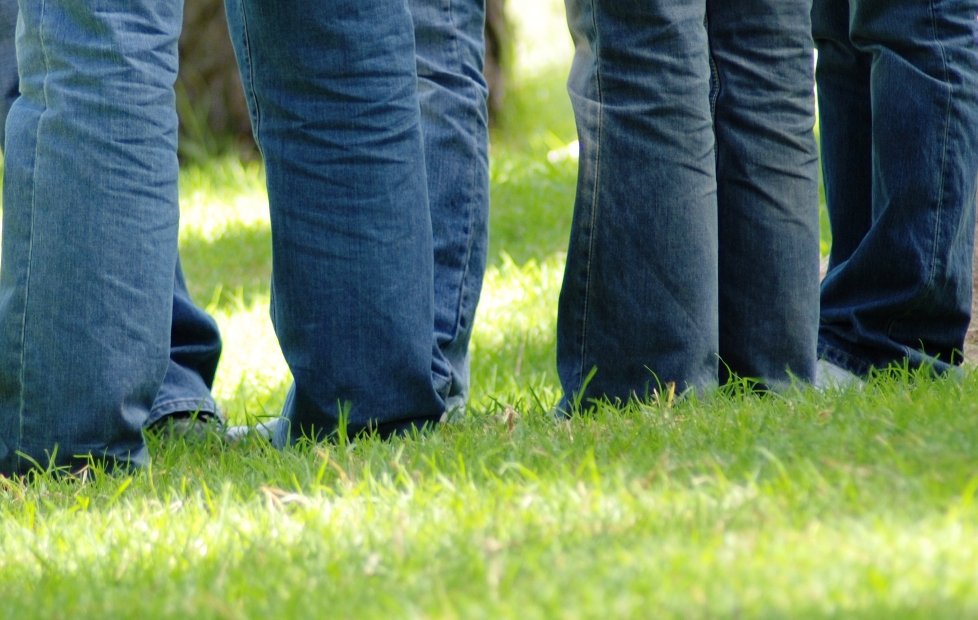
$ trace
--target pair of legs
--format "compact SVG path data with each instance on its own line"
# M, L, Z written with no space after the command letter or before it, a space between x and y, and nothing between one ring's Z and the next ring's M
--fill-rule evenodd
M818 304L817 156L813 133L814 109L810 0L654 0L628 4L613 0L567 0L568 21L577 49L568 83L580 139L580 168L573 224L558 314L558 369L566 400L604 397L621 401L646 398L661 385L674 382L679 390L710 388L733 374L757 379L770 388L813 378Z
M145 425L172 412L215 409L208 390L221 345L214 323L188 301L177 261L177 123L173 94L182 11L181 0L114 1L65 0L58 2L21 1L22 36L19 51L21 95L10 110L6 137L2 260L0 267L0 472L11 473L29 469L32 461L70 466L85 462L89 455L122 465L145 463L147 458L142 432Z
M814 0L813 30L819 53L817 70L824 180L833 239L828 272L822 285L819 357L863 377L872 369L905 362L912 367L929 366L941 374L960 363L970 315L976 184L978 172L978 0Z
M467 348L485 265L488 194L486 89L482 76L484 6L480 0L351 0L306 4L260 0L226 0L227 13L257 141L266 165L273 243L272 321L294 379L274 442L281 446L300 436L324 437L340 431L353 435L370 428L386 435L438 421L450 406L464 399L468 381Z

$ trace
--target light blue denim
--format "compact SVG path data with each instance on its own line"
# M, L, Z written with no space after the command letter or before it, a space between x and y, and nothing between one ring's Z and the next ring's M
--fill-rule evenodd
M859 376L892 364L907 364L912 368L926 366L941 374L960 364L971 309L976 180L978 173L978 43L976 39L977 0L814 0L813 30L819 52L817 72L823 166L827 203L833 237L828 273L822 284L819 356Z
M42 464L80 466L90 457L106 460L109 467L143 464L148 460L142 433L168 365L177 255L177 125L173 86L177 69L177 41L183 16L180 0L21 0L18 46L21 96L12 106L7 125L4 190L2 262L0 269L0 471L8 473L27 470L32 459Z
M709 389L734 375L757 379L763 388L782 388L794 379L811 380L814 373L818 296L817 155L814 139L813 46L810 31L810 0L649 0L639 3L614 0L567 0L568 22L577 49L568 83L580 140L579 180L568 257L558 308L557 364L564 395L563 412L577 399L643 400L670 382L680 391Z
M180 263L178 258L175 278L170 358L169 366L146 423L147 427L174 413L198 412L219 414L219 409L210 392L222 348L222 343L217 325L209 315L194 305L186 286ZM15 45L18 8L16 0L0 0L0 149L2 145L3 128L11 105L19 94L19 81Z
M281 425L273 441L280 446L303 435L322 439L343 431L352 436L369 429L387 435L438 422L449 399L464 393L468 335L484 269L486 196L485 89L481 76L481 34L472 33L470 13L453 11L451 2L413 16L429 26L419 26L418 50L438 48L438 53L416 61L414 25L407 0L340 0L328 4L301 5L260 0L227 0L227 12L257 141L266 165L273 240L272 321L294 380L282 415L291 423ZM445 202L437 212L430 201L425 149L447 148L445 155L427 154L433 171L432 195ZM427 108L423 127L419 100L441 104L444 118ZM448 20L457 20L454 35L443 39Z

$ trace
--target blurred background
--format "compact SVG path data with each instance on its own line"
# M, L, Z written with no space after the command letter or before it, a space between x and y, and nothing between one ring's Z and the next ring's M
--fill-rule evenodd
M223 0L196 0L185 3L184 28L180 46L181 64L177 93L181 125L181 158L185 161L198 161L233 150L247 158L256 157L256 152L251 137L248 115L227 30ZM487 0L486 42L487 46L485 74L490 86L490 107L493 118L498 118L502 111L512 64L514 28L506 16L506 0Z

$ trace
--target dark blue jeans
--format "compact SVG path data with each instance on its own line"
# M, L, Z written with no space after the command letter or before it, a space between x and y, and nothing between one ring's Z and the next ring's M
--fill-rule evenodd
M464 1L352 0L308 4L262 0L227 0L227 13L256 138L266 164L273 242L273 323L294 380L274 442L281 446L302 435L324 437L339 431L352 435L369 428L386 435L438 421L451 403L465 397L467 346L485 263L487 191L485 85L481 78L482 5Z
M3 145L5 121L11 105L19 93L15 43L15 31L18 12L17 0L0 0L0 149Z
M814 0L813 29L819 52L817 72L824 179L833 239L828 273L822 285L819 356L860 376L893 363L908 362L912 368L930 364L939 373L960 362L970 314L978 142L978 49L976 45L977 0Z
M674 381L679 390L709 388L735 374L758 379L769 387L785 386L794 377L809 381L814 373L818 291L817 186L810 0L652 0L640 3L615 0L567 0L568 21L577 49L569 81L580 140L580 167L575 211L558 314L557 363L565 399L603 397L621 401L646 398L658 386Z

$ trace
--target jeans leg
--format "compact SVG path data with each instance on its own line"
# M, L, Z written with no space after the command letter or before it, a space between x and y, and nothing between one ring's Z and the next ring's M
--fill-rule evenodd
M173 92L182 9L180 0L23 1L19 4L24 28L19 44L22 95L10 111L5 164L2 263L0 270L0 472L23 470L30 465L16 451L42 464L72 465L85 462L83 454L105 459L109 466L141 464L148 460L141 431L166 370L177 247L177 200L176 117Z
M254 124L255 135L266 162L273 240L273 324L295 381L284 411L293 438L303 434L321 436L337 432L346 413L345 428L350 435L370 427L386 433L437 420L445 410L442 396L451 380L433 364L433 249L421 131L413 27L406 0L340 0L328 3L265 2L256 0L228 0L228 16Z
M218 408L211 394L211 390L222 348L222 342L218 328L213 318L194 304L189 295L178 257L175 276L169 362L168 369L153 405L147 426L170 414L183 412L219 414Z
M151 425L167 415L177 412L205 412L217 414L218 408L210 393L222 345L217 325L210 316L195 306L190 299L178 259L175 279L169 367L146 424ZM16 0L0 0L0 149L3 149L3 130L10 107L19 93L19 80L15 49L15 32L18 9Z
M17 0L0 0L0 149L3 149L5 121L11 105L19 93L18 84L18 76L15 45L15 35L18 10Z
M719 216L719 302L721 383L729 372L761 380L766 386L786 386L793 376L808 381L813 380L818 322L818 271L819 255L817 153L814 134L814 74L811 29L811 0L707 0L707 15L713 68Z
M822 286L819 355L857 374L906 360L913 367L930 364L940 373L959 362L970 314L972 257L978 153L978 53L975 30L978 1L852 0L849 4L831 0L816 0L812 18L819 52L818 73L825 175L834 237L843 243ZM853 109L861 112L863 125L853 142L843 115ZM853 233L841 227L850 220L858 225Z
M678 389L707 387L716 383L718 359L717 310L717 215L714 139L709 101L710 77L704 0L656 0L640 3L623 3L618 0L567 0L568 21L577 48L568 84L581 144L578 186L568 256L558 308L557 363L565 399L603 397L623 400L646 397L659 383L676 382ZM582 392L591 369L597 373Z
M409 0L409 6L414 19L421 114L434 245L435 338L438 355L453 377L448 397L463 403L468 394L469 372L468 347L486 264L489 201L487 88L483 77L485 0Z

